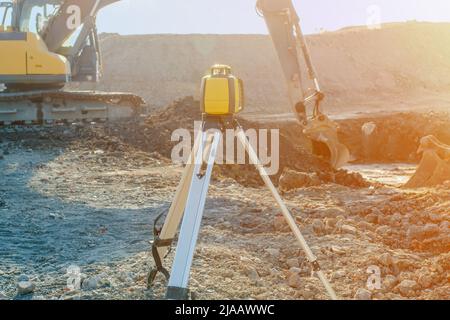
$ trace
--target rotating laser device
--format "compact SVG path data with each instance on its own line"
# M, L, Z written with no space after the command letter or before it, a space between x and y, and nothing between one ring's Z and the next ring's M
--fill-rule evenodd
M244 90L243 81L232 74L231 66L223 65L213 65L210 70L210 74L206 75L202 80L201 91L202 95L201 104L201 110L203 114L207 115L216 116L233 115L242 111L244 107Z

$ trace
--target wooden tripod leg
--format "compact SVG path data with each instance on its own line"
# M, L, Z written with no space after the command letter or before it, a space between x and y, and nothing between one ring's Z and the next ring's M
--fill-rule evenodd
M264 167L261 163L257 154L249 142L242 128L237 128L237 134L238 140L241 142L248 154L251 161L256 167L261 177L268 188L271 192L282 212L282 213L291 229L299 242L301 247L305 253L309 262L311 263L313 269L317 274L318 276L332 300L337 300L336 294L321 270L316 257L311 250L303 236L293 217L269 177Z
M183 172L182 177L177 189L172 203L167 216L159 237L163 240L169 239L173 239L181 222L189 193L189 190L195 166L195 156L202 142L202 134L200 133L197 138L187 164ZM158 252L160 257L164 257L167 253L170 247L166 246L164 247L159 247Z

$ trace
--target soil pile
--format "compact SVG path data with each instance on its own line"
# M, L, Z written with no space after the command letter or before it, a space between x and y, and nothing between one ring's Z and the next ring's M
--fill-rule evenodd
M278 129L280 133L280 169L273 179L276 184L282 173L289 174L289 169L298 172L305 172L309 174L315 174L318 182L323 183L331 182L353 187L364 187L368 185L360 175L349 173L344 170L336 170L331 167L326 160L311 153L310 141L301 133L301 128L295 124L288 126L279 122L266 122L262 123L239 119L239 123L246 129ZM199 102L192 97L186 97L175 102L163 110L154 113L146 120L143 134L146 138L148 151L157 152L170 159L172 148L179 142L171 142L172 131L181 128L189 130L193 137L194 121L199 121L201 118ZM253 165L222 165L215 168L216 177L229 177L246 186L259 186L263 183Z
M449 149L450 135L450 117L448 113L398 113L387 116L379 117L351 119L340 122L340 140L349 147L352 155L357 163L387 163L398 162L419 163L416 173L404 187L410 188L431 187L443 184L450 179Z
M340 114L343 110L374 110L421 106L436 107L443 104L448 105L443 97L447 97L450 84L450 45L441 39L450 38L450 25L442 24L408 22L399 24L386 24L379 30L369 30L365 27L355 27L306 37L322 87L327 96L324 104L327 112ZM161 108L180 98L191 95L198 99L200 79L212 64L220 62L231 65L237 75L243 78L246 88L249 112L261 111L275 113L289 111L285 85L278 59L269 37L262 35L147 35L123 36L110 34L103 36L101 41L104 64L104 76L96 89L114 91L130 91L143 96L152 107Z
M173 148L180 141L171 141L172 133L179 128L188 130L193 138L194 122L200 120L199 102L192 97L185 97L174 102L164 109L156 111L141 121L127 121L95 126L81 126L69 131L63 128L48 128L30 133L17 133L8 135L11 140L19 140L31 136L33 139L25 139L25 146L32 149L45 147L52 143L66 145L70 143L87 146L93 150L99 149L111 152L126 154L131 146L145 152L150 153L152 157L170 159ZM340 127L339 138L349 149L355 162L360 164L375 163L389 163L396 162L419 163L423 155L417 153L422 137L432 135L445 144L450 144L449 114L439 113L414 113L399 113L382 116L365 117L338 121ZM238 119L244 129L279 129L280 139L280 170L272 179L277 184L282 177L282 189L287 190L330 182L352 187L363 187L368 185L359 174L350 173L345 170L334 170L328 163L326 157L320 157L312 153L311 142L301 133L301 128L293 121L262 121ZM259 186L263 183L252 165L222 165L215 167L215 178L231 178L246 186ZM364 134L364 128L372 128L368 135Z
M401 162L418 163L422 157L417 152L422 137L432 134L444 143L450 144L449 114L440 113L398 113L385 116L364 117L339 121L340 130L339 138L349 149L356 163L384 163ZM192 97L186 97L176 101L165 108L154 112L142 122L127 122L109 125L87 130L80 129L79 135L96 149L125 152L130 145L150 153L155 157L171 158L172 149L180 141L171 141L172 132L180 128L188 130L193 138L195 121L201 121L199 102ZM353 187L363 187L368 185L360 175L341 170L337 171L330 167L325 158L314 155L311 151L311 142L301 134L301 129L294 121L265 121L261 122L239 119L242 126L246 129L279 129L280 137L280 169L278 174L273 177L275 184L283 176L284 185L282 189L289 190L304 186L330 182ZM260 186L262 182L254 168L249 165L224 165L215 167L215 177L229 177L246 186ZM373 130L367 135L363 132L366 125ZM312 175L304 181L305 176L300 178L296 173Z

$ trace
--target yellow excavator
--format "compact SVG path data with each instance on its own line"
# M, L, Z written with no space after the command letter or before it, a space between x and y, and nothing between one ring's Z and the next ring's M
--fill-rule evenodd
M16 0L0 2L0 83L4 83L5 89L0 95L0 124L39 122L63 120L110 119L127 117L134 114L137 107L143 104L142 99L132 94L122 93L71 91L63 88L69 82L98 81L101 73L101 58L96 26L96 16L101 9L120 0ZM349 151L337 138L338 126L321 111L320 105L324 97L320 87L300 25L298 16L291 0L257 0L257 11L265 20L279 58L288 88L289 97L293 112L304 132L311 140L327 146L331 165L337 169L349 160ZM303 66L306 66L306 78L302 72ZM305 87L305 79L310 83L309 87Z
M16 0L0 2L0 82L6 87L0 94L0 125L46 123L58 121L107 120L130 118L138 114L141 107L144 103L143 99L131 93L114 92L82 91L63 89L70 82L97 82L101 74L101 58L96 26L96 16L99 10L116 1L106 0Z

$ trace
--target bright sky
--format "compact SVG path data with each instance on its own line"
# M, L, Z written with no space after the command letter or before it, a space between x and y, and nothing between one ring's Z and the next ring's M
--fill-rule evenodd
M180 34L197 33L229 34L236 33L251 33L262 34L267 33L263 20L255 14L255 6L256 0L123 0L106 8L99 15L98 24L100 32L111 32L126 34L176 33ZM330 31L336 30L347 26L362 25L379 20L383 23L388 22L413 20L439 22L450 22L450 0L293 0L302 21L302 25L305 33L316 33L323 29Z

